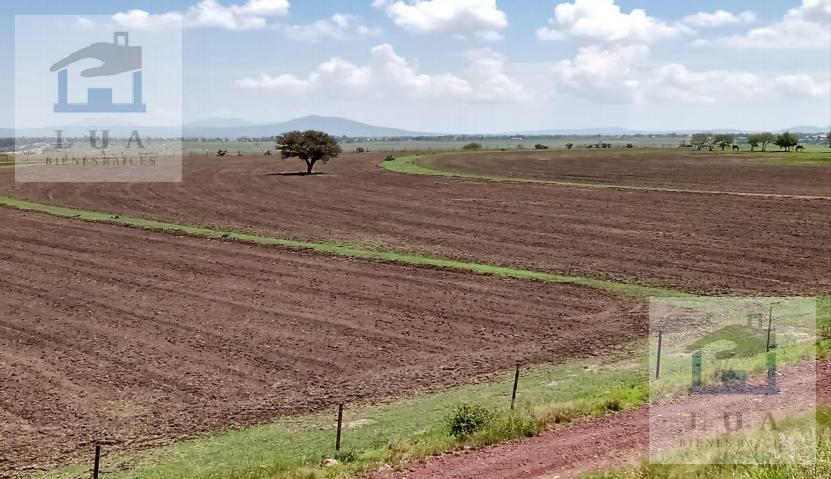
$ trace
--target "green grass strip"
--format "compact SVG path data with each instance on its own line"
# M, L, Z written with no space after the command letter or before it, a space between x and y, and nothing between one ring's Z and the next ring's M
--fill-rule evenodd
M401 466L430 455L465 447L475 447L535 434L554 423L561 424L589 415L599 416L611 410L627 409L641 405L647 400L641 350L630 351L611 352L606 358L613 362L603 365L598 361L574 361L564 364L547 364L524 369L521 376L515 413L509 411L513 373L501 373L488 383L470 385L376 406L347 405L344 416L343 447L340 455L334 452L336 410L331 408L324 413L282 418L273 423L175 443L169 446L137 453L119 452L117 447L106 448L111 454L102 460L106 479L310 479L343 477L347 475L376 470L385 464ZM495 412L495 418L487 427L472 436L460 439L450 436L446 418L454 408L463 403L480 405ZM39 479L80 479L89 477L90 463L86 462L49 471L35 477ZM324 469L319 465L323 457L339 457L341 465ZM119 464L130 464L119 469Z
M780 198L810 200L831 200L829 196L800 195L773 193L762 193L716 190L705 190L614 184L560 181L487 175L439 170L425 166L425 161L433 159L437 156L443 155L475 154L479 152L470 152L466 153L447 153L401 157L391 161L382 161L382 166L389 171L408 174L449 177L499 182L536 184L597 189L608 189L630 191L644 191L678 193L703 194L713 195L714 194L747 197Z
M176 233L205 238L234 241L299 250L303 250L330 255L368 260L391 262L422 267L432 267L490 275L508 278L580 285L622 294L637 298L643 298L651 296L684 296L688 294L677 290L634 283L579 276L558 275L550 273L496 265L463 261L399 252L376 250L361 246L330 242L319 242L295 240L203 227L182 225L178 224L119 215L111 213L55 206L0 196L0 204L21 210L38 212L60 217L80 219L86 221L122 225L147 230Z

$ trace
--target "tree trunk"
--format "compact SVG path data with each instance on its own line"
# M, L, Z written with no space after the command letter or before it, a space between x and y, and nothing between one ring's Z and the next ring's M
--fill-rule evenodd
M311 175L313 170L314 165L314 161L306 160L304 160L307 166L307 170L306 173L307 175Z

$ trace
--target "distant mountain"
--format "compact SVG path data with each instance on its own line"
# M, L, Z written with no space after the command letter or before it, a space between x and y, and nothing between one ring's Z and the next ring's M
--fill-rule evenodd
M529 131L517 133L508 133L510 134L534 136L580 136L603 135L629 135L649 132L619 127L601 127L599 128L565 129L553 129Z
M196 121L185 123L183 128L226 128L250 126L254 125L254 123L241 119L233 118L229 119L221 118L209 118Z
M829 126L824 128L815 126L797 126L786 129L789 131L794 132L812 134L826 133L831 131L831 126Z
M185 136L210 138L225 137L229 138L248 137L266 137L275 136L288 131L297 130L318 130L337 136L362 137L393 137L416 136L435 136L434 134L382 127L367 124L352 120L337 117L308 116L278 123L223 127L198 125L199 121L185 125L184 132Z
M243 119L210 118L187 123L182 129L159 127L139 127L143 136L164 137L177 137L181 134L186 137L209 138L272 137L288 131L315 129L337 136L380 138L453 135L455 134L428 133L376 126L344 118L319 116L307 116L283 122L264 124L255 124ZM755 132L736 128L657 130L643 130L618 127L598 127L600 128L550 129L500 133L483 136L585 136L602 135L606 136L663 134L674 133L685 135L705 131L736 134ZM32 137L53 136L55 129L65 128L69 131L79 128L69 126L18 130L16 135ZM822 134L831 131L831 127L803 126L796 126L786 129L794 133L811 134ZM130 136L131 128L111 128L111 136L118 137ZM15 134L15 130L7 128L0 128L0 138L9 138ZM476 137L475 132L458 133ZM88 128L96 128L83 126L84 134ZM771 131L782 132L784 129ZM102 126L97 129L108 129Z

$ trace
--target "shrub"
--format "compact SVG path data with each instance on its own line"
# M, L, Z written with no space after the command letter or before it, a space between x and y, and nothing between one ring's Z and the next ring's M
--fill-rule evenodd
M482 145L478 143L468 143L461 148L464 150L480 150L482 149Z
M342 463L348 463L356 461L358 457L357 453L353 450L343 450L335 452L334 459Z
M545 145L537 143L534 147L537 150L545 150L549 149L549 147Z
M493 412L480 405L463 403L457 407L448 417L447 420L450 427L450 434L455 437L462 438L474 433L484 428L492 420L494 416Z
M544 421L550 424L566 424L586 414L576 407L564 406L566 407L557 407L544 411L541 415Z
M545 422L530 415L520 413L512 412L493 418L481 431L476 433L473 438L476 443L483 445L490 445L518 438L535 436L545 429Z
M608 399L604 402L604 406L607 410L612 411L618 411L622 410L622 405L620 400L616 398L612 398L614 399Z
M364 153L366 151L365 148L361 147L358 147L354 149L354 152L359 153Z
M385 162L395 161L396 158L391 155L387 155L384 159Z

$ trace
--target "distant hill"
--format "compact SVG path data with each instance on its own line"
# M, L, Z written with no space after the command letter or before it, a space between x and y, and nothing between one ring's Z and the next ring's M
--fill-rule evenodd
M249 137L253 138L272 137L291 130L320 130L336 136L380 138L456 135L466 134L474 136L477 132L439 133L429 133L377 126L339 117L307 116L279 123L257 124L241 119L211 118L186 123L181 131L175 128L153 127L141 127L143 136L176 137L181 134L186 137L207 138L232 138ZM551 129L498 133L483 136L585 136L602 135L606 136L663 134L674 133L682 135L705 131L716 133L750 133L754 131L731 128L660 130L644 130L616 127L599 127L595 128L563 129ZM831 131L831 127L803 126L787 128L790 132L806 134L822 134ZM53 136L55 127L21 130L16 133L20 136ZM131 129L115 128L110 132L112 136L129 136ZM0 128L0 138L8 138L14 135L14 129ZM782 132L787 129L773 130L769 131Z
M793 132L813 134L826 133L831 131L831 126L825 127L825 128L813 126L797 126L786 129L789 131Z
M255 124L247 120L232 118L234 119L214 118L210 118L191 122L185 123L183 128L222 128L253 126Z
M516 133L507 133L511 134L533 136L586 136L599 135L627 135L649 133L644 131L618 127L602 127L598 128L566 129L552 129L528 131Z
M242 137L266 137L275 136L288 131L297 130L318 130L337 136L362 137L392 137L415 136L434 136L428 133L417 132L371 125L352 120L337 117L307 116L279 123L236 126L209 126L203 125L199 122L194 122L185 126L184 133L186 137L204 137L208 138L223 137L233 138ZM217 124L222 120L206 120Z

